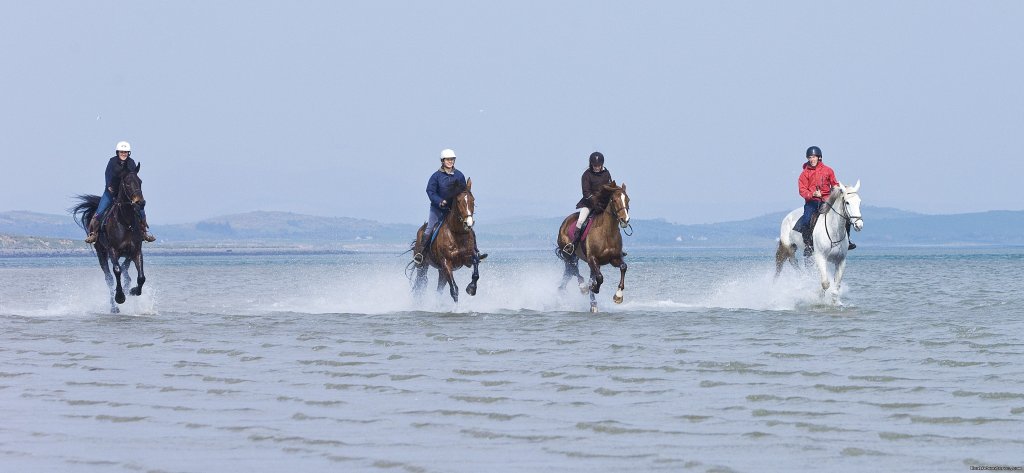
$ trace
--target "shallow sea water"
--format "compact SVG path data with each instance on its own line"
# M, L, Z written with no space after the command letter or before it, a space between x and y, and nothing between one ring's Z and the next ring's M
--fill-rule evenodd
M478 296L461 295L458 305L431 290L415 299L403 272L406 259L392 254L148 256L145 290L110 315L105 283L93 257L0 257L0 465L4 471L396 471L419 472L540 471L969 471L971 466L1024 466L1024 252L1022 248L861 248L852 253L838 302L821 294L814 274L788 269L775 281L772 250L630 250L624 305L611 303L619 270L606 267L599 314L588 314L588 300L577 290L557 291L562 266L549 251L497 251L482 266ZM463 288L471 273L463 268L456 275Z

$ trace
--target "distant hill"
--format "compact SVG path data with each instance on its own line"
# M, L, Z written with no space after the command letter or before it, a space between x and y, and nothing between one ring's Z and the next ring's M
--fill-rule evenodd
M208 219L193 223L174 225L154 225L153 230L160 238L158 244L168 246L306 246L326 248L372 247L403 247L412 240L418 224L388 224L362 219L312 216L285 212L258 211ZM897 245L1024 245L1024 211L995 211L948 215L926 215L889 208L864 207L865 229L853 236L857 244L890 246ZM675 224L662 219L633 220L632 235L626 239L627 246L675 247L773 247L778 236L779 225L786 212L778 212L740 221L705 224ZM10 236L2 242L4 248L58 244L59 239L80 240L84 233L69 216L14 211L0 213L0 233ZM477 228L478 238L483 248L508 247L542 248L554 244L554 235L563 218L520 217L479 221Z

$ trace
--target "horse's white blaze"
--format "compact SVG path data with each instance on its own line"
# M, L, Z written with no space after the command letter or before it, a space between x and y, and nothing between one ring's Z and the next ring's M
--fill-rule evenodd
M625 199L626 199L625 195L620 195L620 198L622 203L622 207L625 214L625 222L627 222L628 224L629 218L628 209L626 208L626 204Z
M474 223L473 221L473 217L470 215L471 216L467 216L465 220L465 224L469 227L472 227Z

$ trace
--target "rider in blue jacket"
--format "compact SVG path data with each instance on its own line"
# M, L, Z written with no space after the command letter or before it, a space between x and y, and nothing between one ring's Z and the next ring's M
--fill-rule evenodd
M121 141L115 145L116 156L109 159L105 171L105 180L106 186L102 194L96 210L89 224L88 234L84 242L89 243L96 243L98 236L98 232L102 216L112 203L114 193L119 190L122 176L126 171L136 169L136 163L131 157L131 148L129 142ZM157 239L150 233L144 207L140 207L139 214L145 241L152 242Z
M422 238L417 240L414 247L414 260L417 265L423 264L423 253L426 245L430 240L436 227L450 208L445 196L450 196L453 190L457 188L465 188L467 184L466 178L455 166L456 155L452 149L444 149L441 153L441 167L431 175L426 188L426 192L430 201L428 221ZM476 250L480 260L486 258L487 254L480 254L478 248Z

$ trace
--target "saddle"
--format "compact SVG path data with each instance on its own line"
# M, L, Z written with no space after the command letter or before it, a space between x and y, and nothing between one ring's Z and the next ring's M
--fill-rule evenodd
M589 215L585 222L582 230L583 232L582 236L580 239L581 244L585 241L589 234L590 229L593 222L593 217ZM569 229L569 237L571 241L575 239L577 229L573 224Z

